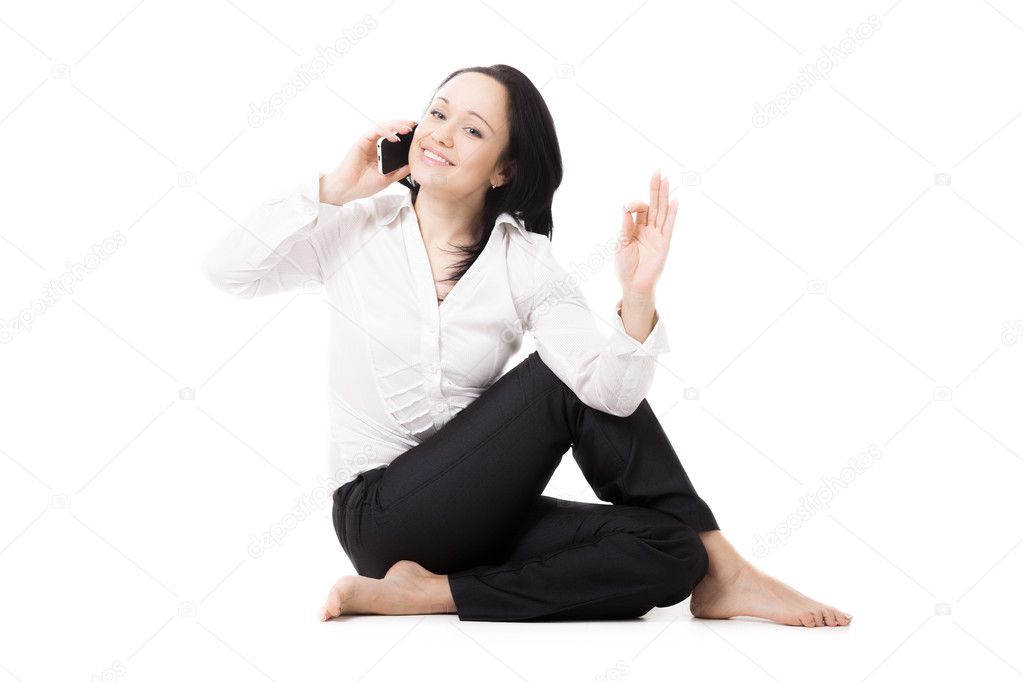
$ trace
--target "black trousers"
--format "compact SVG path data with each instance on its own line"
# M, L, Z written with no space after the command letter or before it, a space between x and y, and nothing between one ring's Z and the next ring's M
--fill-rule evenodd
M380 579L397 560L414 560L433 573L447 574L459 620L521 621L636 618L656 607L670 606L686 599L707 571L708 557L697 532L720 529L710 508L697 494L661 426L645 398L630 417L618 417L586 406L534 353L508 371L435 434L384 466L363 472L334 492L333 521L339 541L359 574ZM541 495L568 447L598 498L611 504L577 502Z

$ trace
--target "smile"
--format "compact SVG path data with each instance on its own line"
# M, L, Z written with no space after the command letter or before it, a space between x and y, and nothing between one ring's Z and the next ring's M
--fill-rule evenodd
M438 166L452 166L454 165L439 155L425 148L421 150L421 155L428 164Z

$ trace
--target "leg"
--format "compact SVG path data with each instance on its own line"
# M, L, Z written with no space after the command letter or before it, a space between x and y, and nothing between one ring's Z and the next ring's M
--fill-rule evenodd
M541 496L510 543L511 548L500 564L479 566L448 575L449 588L460 620L513 621L637 618L655 607L671 606L687 598L706 572L708 559L696 531L667 514L643 507L586 503Z
M624 504L656 509L675 518L699 532L720 530L713 513L705 501L698 495L668 437L648 402L645 398L633 413L626 417L617 417L585 406L574 413L573 438L573 455L598 498L617 505Z
M465 571L501 562L506 553L502 539L515 531L523 513L536 503L568 445L598 497L604 501L659 510L698 531L710 561L706 577L693 592L694 615L711 618L764 614L773 620L795 624L849 624L836 610L817 603L751 568L724 539L707 505L698 497L646 400L631 416L619 418L585 406L533 353L460 413L437 435L397 458L390 466L367 472L335 493L334 525L342 544L361 576L384 577L420 601L427 592L433 608L408 611L410 601L367 612L388 613L450 612L446 604L452 601L449 578L434 573ZM333 589L324 616L337 615L353 583L344 577ZM745 569L717 574L715 567L741 566ZM380 586L363 584L364 592L380 592Z
M346 535L349 554L361 575L380 579L395 562L408 558L433 572L446 573L491 563L506 550L506 538L517 530L525 513L532 509L570 445L575 458L598 497L608 502L657 509L699 531L718 528L711 511L696 493L646 401L629 417L617 417L586 406L533 352L452 419L440 432L395 459L389 466L364 473L336 522L340 522L339 537Z

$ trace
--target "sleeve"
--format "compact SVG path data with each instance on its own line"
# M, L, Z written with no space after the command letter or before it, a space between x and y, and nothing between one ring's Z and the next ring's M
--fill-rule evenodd
M612 321L598 325L596 314L589 307L575 277L569 275L554 257L549 239L542 235L520 262L532 264L521 269L531 281L522 283L525 294L517 297L516 305L524 327L530 331L541 359L587 406L621 417L631 415L645 397L652 383L659 356L670 350L664 322L656 310L654 327L642 343L629 336L620 315L622 300L618 301ZM602 330L606 325L610 330L610 339Z
M206 255L201 264L201 273L218 289L246 298L323 284L336 269L335 263L339 257L342 222L349 223L354 204L339 206L319 201L319 175L277 193L250 211L243 223L236 224Z

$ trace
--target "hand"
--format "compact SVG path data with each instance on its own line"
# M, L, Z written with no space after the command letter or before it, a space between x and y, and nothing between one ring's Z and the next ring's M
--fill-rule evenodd
M657 169L650 179L650 205L635 200L628 204L622 218L622 229L619 234L618 249L616 256L616 272L624 291L637 294L652 294L665 265L678 207L678 199L668 201L669 183ZM633 212L637 215L634 221Z
M379 174L376 143L378 138L383 136L392 141L399 141L393 132L408 133L417 125L416 121L401 119L379 123L358 138L336 169L321 178L321 201L340 205L350 201L374 195L392 183L401 179L410 173L408 163L386 175Z

